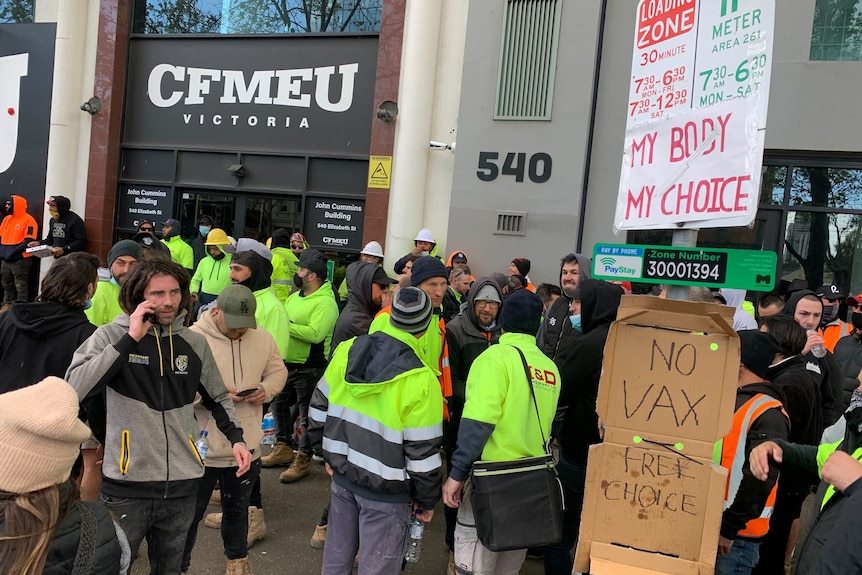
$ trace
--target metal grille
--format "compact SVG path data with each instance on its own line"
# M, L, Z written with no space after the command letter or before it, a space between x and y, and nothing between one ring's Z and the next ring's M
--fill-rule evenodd
M515 235L524 236L526 232L526 212L496 211L496 229L494 233L501 235Z
M556 62L563 0L508 0L505 9L495 103L495 119L514 120L550 120L551 116Z

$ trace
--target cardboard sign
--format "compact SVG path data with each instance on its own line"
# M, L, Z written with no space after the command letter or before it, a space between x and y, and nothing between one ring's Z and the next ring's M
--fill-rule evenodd
M736 99L707 108L693 110L630 130L626 136L616 214L614 224L617 229L640 229L645 225L673 227L675 223L708 218L717 221L755 216L757 208L759 173L751 170L760 152L751 147L757 138L756 116L748 113L745 101Z
M727 473L710 462L714 443L729 432L733 415L739 360L739 340L732 328L732 309L714 304L674 301L645 296L625 296L607 339L597 409L606 427L604 443L590 448L585 498L574 570L599 575L626 573L711 573L714 566Z

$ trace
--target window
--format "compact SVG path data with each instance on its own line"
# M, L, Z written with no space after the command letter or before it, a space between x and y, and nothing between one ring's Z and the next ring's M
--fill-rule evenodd
M0 23L32 23L34 20L34 4L35 0L0 0Z
M830 61L847 60L862 61L862 0L816 0L810 52L810 60L826 60Z
M340 32L350 33L370 31L379 31L383 0L134 0L133 32L149 34L265 34L277 33Z
M508 0L505 9L496 91L495 120L550 120L551 116L562 0Z

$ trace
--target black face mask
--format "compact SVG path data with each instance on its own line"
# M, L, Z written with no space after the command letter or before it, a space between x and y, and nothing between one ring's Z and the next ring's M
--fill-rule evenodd
M835 320L838 314L838 309L839 307L836 303L831 305L824 305L823 308L822 323L825 324Z
M212 255L210 252L210 256L214 259L218 261L222 260L225 256L225 253L220 251L219 251L218 255Z
M303 278L297 273L295 273L293 278L294 284L298 289L302 289L303 287Z
M862 331L862 313L857 312L853 312L851 319L853 327L857 330Z

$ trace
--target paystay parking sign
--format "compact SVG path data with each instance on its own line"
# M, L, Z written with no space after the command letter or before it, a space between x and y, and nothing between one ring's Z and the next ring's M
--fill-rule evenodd
M625 146L615 221L615 229L698 228L748 225L754 218L757 210L771 66L775 0L640 0L637 7Z

